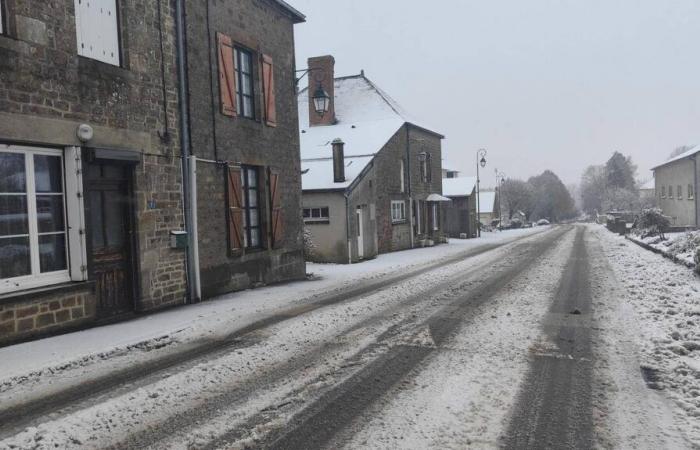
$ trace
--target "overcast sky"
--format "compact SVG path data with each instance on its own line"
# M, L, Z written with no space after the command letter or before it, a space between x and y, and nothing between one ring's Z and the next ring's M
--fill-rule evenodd
M430 2L410 0L287 0L307 16L307 22L296 27L297 66L306 67L307 57L331 53L336 58L336 76L358 74L361 69L408 111L445 135L442 159L468 175L474 174L475 151L482 147L488 150L486 178L492 176L495 167L510 177L526 178L550 168L567 183L577 182L585 166L604 162L615 149L632 156L639 166L638 179L650 178L649 168L666 158L675 146L700 143L700 0L437 0Z

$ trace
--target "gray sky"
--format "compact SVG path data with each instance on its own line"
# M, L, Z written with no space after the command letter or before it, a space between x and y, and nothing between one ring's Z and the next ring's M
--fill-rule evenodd
M443 158L468 175L474 174L475 151L482 146L488 150L487 178L497 168L511 177L527 178L548 168L556 172L566 183L577 182L585 166L604 162L615 149L632 156L639 166L639 178L650 178L649 168L663 159L678 145L700 143L700 0L438 0L431 2L408 0L288 0L291 4L307 15L307 22L296 27L297 66L303 68L309 56L332 54L336 60L336 76L355 74L362 70L413 115L445 134Z

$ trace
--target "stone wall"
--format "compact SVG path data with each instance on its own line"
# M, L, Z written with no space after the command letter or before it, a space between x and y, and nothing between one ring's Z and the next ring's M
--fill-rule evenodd
M44 295L39 294L15 303L0 303L0 345L32 337L40 336L64 329L78 327L94 320L95 316L94 296L91 289L85 289L77 290L72 289L62 293L48 293Z

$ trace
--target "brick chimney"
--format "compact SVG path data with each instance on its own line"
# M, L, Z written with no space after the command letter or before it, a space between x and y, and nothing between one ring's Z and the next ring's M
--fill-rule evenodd
M308 59L308 68L311 69L309 76L308 100L309 102L309 126L332 125L336 123L336 119L334 107L334 67L335 61L332 55L313 57ZM313 101L313 96L319 85L326 91L330 98L329 108L327 112L322 116L316 112Z
M345 169L344 154L344 142L340 138L336 138L336 139L332 141L333 164L334 182L337 183L346 181L344 169Z

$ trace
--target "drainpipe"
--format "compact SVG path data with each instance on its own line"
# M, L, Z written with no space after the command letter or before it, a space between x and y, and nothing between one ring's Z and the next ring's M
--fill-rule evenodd
M700 226L700 198L698 195L698 183L699 179L698 172L698 166L697 162L698 156L697 154L693 155L694 165L694 194L696 211L695 218L696 223L695 225L696 227Z
M184 0L175 0L176 19L176 44L178 89L179 125L181 152L183 203L185 229L187 233L188 247L186 251L186 260L187 281L189 293L188 297L190 304L198 301L195 270L196 264L193 251L197 237L193 235L192 225L194 216L191 206L191 199L189 159L191 153L190 148L189 119L188 85L186 66L185 31L185 19Z
M414 248L414 223L413 204L412 200L411 179L410 136L410 125L406 124L406 168L408 176L407 177L407 189L409 201L409 213L410 235L410 244L411 248Z
M349 192L345 190L344 194L346 210L346 240L347 244L348 264L352 264L352 253L351 255L352 248L352 244L350 234L350 221L349 198Z

